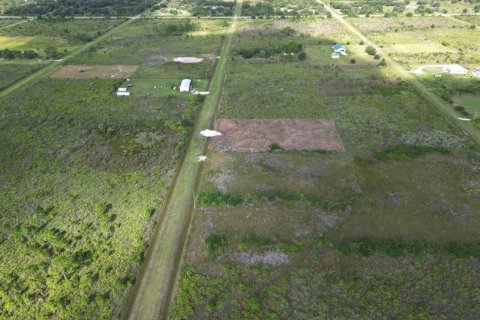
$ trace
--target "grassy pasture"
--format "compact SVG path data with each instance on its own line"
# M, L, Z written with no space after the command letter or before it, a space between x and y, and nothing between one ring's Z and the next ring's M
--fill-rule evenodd
M158 67L176 57L182 56L200 56L204 54L217 54L220 48L221 32L225 25L221 20L209 21L210 20L191 21L195 26L195 30L201 30L205 34L196 36L188 34L190 31L178 34L168 34L168 29L179 23L184 23L188 20L179 20L171 19L163 20L151 19L153 20L136 21L123 30L122 34L115 34L93 48L83 56L75 58L74 62L78 64L130 64L143 65L144 69L139 70L139 72L152 72L147 69Z
M440 115L410 87L398 80L390 69L375 66L375 60L360 53L363 47L356 40L347 59L357 59L355 64L329 60L327 42L343 42L348 36L336 38L297 34L282 40L270 27L270 22L242 21L244 25L235 41L234 49L258 46L258 43L273 45L293 40L305 44L306 61L299 61L277 57L245 59L236 55L230 65L218 118L250 119L313 118L333 120L347 150L339 152L302 152L275 150L264 153L208 153L178 291L172 313L172 319L215 318L243 319L248 318L367 318L372 316L413 318L460 317L477 316L480 312L474 305L479 294L472 284L478 279L480 208L477 172L480 154L477 147Z
M32 63L34 64L26 63L0 63L0 90L7 87L13 83L21 79L37 70L43 66L42 64Z
M480 117L480 96L478 95L463 95L459 96L455 96L452 98L454 103L458 105L463 106L469 113L473 115L478 114L476 115Z
M192 94L190 93L180 93L178 90L182 79L131 79L130 81L125 83L123 86L130 84L134 85L129 90L132 95L145 96L170 97L184 97ZM192 80L192 85L194 89L201 91L207 90L208 82L204 80ZM178 88L174 90L173 87Z
M123 21L119 19L42 19L29 21L6 29L0 30L0 48L5 48L19 50L33 50L43 56L44 50L48 47L56 47L59 57L83 43L93 40L94 38L111 29Z
M16 19L0 19L0 29L10 25L20 22L24 20Z
M480 57L478 53L479 48L475 39L478 38L478 31L459 21L445 17L415 17L415 19L404 18L382 18L376 17L367 19L357 18L350 18L349 21L361 30L368 33L371 39L384 48L387 53L395 58L400 62L410 66L416 66L420 64L433 63L457 63L469 65L480 63Z

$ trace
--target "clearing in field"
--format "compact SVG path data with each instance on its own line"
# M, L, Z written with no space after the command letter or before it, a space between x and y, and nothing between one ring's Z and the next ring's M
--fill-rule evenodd
M210 149L217 152L267 152L275 145L288 150L343 150L343 145L336 131L335 122L331 120L287 119L266 120L262 119L246 120L239 120L221 119L215 121L215 129L222 132L222 136L214 139L210 145Z
M68 65L59 69L51 75L54 78L90 79L97 78L125 78L133 74L138 68L138 66L130 65Z

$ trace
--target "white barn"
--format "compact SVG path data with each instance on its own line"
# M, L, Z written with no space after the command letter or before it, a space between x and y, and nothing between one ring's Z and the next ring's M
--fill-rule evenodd
M180 92L190 92L191 90L192 84L192 80L190 79L183 79L180 86Z

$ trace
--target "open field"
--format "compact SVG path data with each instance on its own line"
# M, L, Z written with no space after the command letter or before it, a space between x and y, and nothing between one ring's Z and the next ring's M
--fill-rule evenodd
M467 95L454 96L452 99L455 105L464 107L467 112L475 117L475 118L480 117L480 95L471 95L465 94Z
M0 29L0 49L27 50L32 50L36 52L44 58L51 59L56 59L63 56L77 47L82 44L90 41L124 21L123 19L59 19L49 19L33 20L4 29ZM45 51L48 47L56 49L53 51Z
M182 97L187 96L192 94L188 93L179 92L178 89L181 82L181 78L176 80L168 79L132 79L128 82L124 83L123 87L129 84L133 85L129 90L133 95L148 96ZM202 91L206 91L208 88L208 80L192 80L192 86L195 90Z
M42 64L36 63L0 63L0 90L1 90L9 86L13 83L25 77L26 76L31 74L43 66Z
M63 67L52 73L51 78L66 78L81 79L104 78L127 78L133 74L138 68L138 66L118 65L68 65Z
M234 46L235 56L229 67L218 119L255 119L259 131L266 129L258 119L328 119L334 123L346 150L339 152L307 152L277 149L256 153L210 151L203 172L181 279L171 315L172 319L327 318L442 318L477 317L480 312L474 305L478 296L474 285L478 280L480 205L479 148L450 123L387 66L383 68L371 57L354 50L346 59L356 59L355 63L330 60L328 50L308 50L313 47L348 40L356 45L360 42L337 25L338 39L321 34L292 34L280 40L267 21L242 21ZM293 42L300 43L307 54L306 59L284 58L273 50L271 55L245 58L240 54L261 44L264 50ZM274 22L282 31L290 22Z

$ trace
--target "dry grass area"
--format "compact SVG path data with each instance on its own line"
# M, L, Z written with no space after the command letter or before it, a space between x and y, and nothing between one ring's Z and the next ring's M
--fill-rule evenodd
M133 74L138 68L138 66L132 65L67 65L58 70L52 74L52 78L74 78L78 79L109 78L125 78Z
M215 122L215 129L222 132L222 136L214 139L210 145L210 149L217 152L264 152L269 150L275 144L284 149L291 150L343 150L343 145L337 132L335 126L335 122L331 120L284 119L268 120L260 119L246 120L240 120L220 119Z

